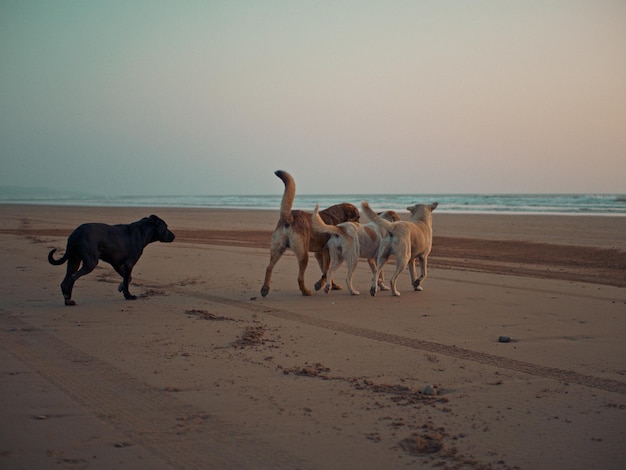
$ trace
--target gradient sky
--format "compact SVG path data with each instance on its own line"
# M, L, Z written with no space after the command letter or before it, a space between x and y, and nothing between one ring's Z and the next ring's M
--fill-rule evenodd
M281 194L283 184L272 174L277 168L291 171L301 193L517 193L590 192L626 193L626 3L622 0L504 1L158 1L67 1L3 0L0 8L0 186L40 186L102 195Z

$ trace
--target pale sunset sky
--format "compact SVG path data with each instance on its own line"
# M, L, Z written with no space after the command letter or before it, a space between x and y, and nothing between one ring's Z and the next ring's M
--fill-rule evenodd
M0 4L0 186L39 186L102 195L201 195L282 193L282 183L272 174L277 168L290 171L302 194L397 193L626 193L626 2L622 0L458 1L162 1L158 0L56 1L3 0Z

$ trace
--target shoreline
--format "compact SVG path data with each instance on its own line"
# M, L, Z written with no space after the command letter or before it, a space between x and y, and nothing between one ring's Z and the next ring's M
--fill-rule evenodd
M433 227L434 235L463 238L498 239L608 248L626 251L626 237L620 236L626 232L626 217L611 215L582 215L564 214L560 215L542 214L445 213L434 211L433 216ZM96 221L113 224L131 222L152 213L159 215L172 227L189 228L210 228L252 230L273 230L278 217L279 209L180 208L172 207L76 206L23 204L0 204L0 213L3 217L0 223L0 228L16 228L23 212L31 213L38 223L48 227L72 229L83 222ZM398 211L401 218L407 219L409 213Z
M280 209L273 207L224 206L164 205L147 204L127 205L103 204L80 204L72 203L64 204L57 202L46 203L42 202L0 201L0 206L24 206L65 208L70 209L74 208L115 209L122 211L127 209L166 210L180 210L235 211L247 211L276 212ZM440 206L439 214L454 216L519 216L574 217L626 218L626 213L604 212L590 212L526 211L502 210L442 210ZM300 207L293 208L313 212L310 208Z

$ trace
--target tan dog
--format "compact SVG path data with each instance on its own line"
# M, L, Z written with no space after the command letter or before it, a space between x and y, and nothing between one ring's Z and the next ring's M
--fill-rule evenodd
M370 292L372 296L376 296L378 274L391 254L395 255L397 262L396 269L390 280L392 293L395 297L400 295L395 283L400 273L408 266L414 290L419 291L423 290L421 284L427 275L427 259L432 247L432 212L438 205L437 201L429 205L419 204L407 207L411 214L411 221L390 222L378 216L370 207L368 203L364 200L362 207L367 216L388 233L383 242L384 246L380 249L377 264L377 271L374 275ZM420 259L421 276L416 278L415 259Z
M280 216L272 237L270 252L270 260L266 270L265 280L260 293L264 298L269 292L272 272L274 267L288 247L295 253L299 265L298 282L302 295L311 296L311 291L307 289L304 283L304 275L308 262L308 252L313 251L322 271L322 276L315 286L317 290L325 283L326 275L329 265L329 255L326 245L329 238L328 234L315 232L311 227L312 214L299 210L291 210L295 196L295 182L289 173L279 170L274 173L283 181L285 187L281 205ZM321 216L327 224L335 224L348 221L358 221L360 216L358 208L351 204L344 203L334 205L320 212Z
M319 205L317 205L312 220L312 225L314 230L330 235L327 245L330 257L330 265L327 273L325 290L326 294L331 290L333 275L345 259L348 269L346 281L351 295L358 295L361 293L353 287L352 280L359 258L366 258L374 276L377 272L376 265L382 241L387 232L373 222L364 225L354 222L346 222L336 225L326 225L319 214ZM394 211L385 211L379 215L389 221L399 221L401 217ZM389 290L384 284L384 276L381 268L379 272L378 284L381 290Z

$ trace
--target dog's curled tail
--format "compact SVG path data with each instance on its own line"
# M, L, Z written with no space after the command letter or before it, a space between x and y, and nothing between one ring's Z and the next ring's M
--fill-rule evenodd
M392 229L393 225L391 222L379 216L376 212L372 210L367 201L363 201L361 204L362 209L370 220L375 223L380 227L389 232Z
M319 214L319 204L317 204L314 211L312 218L312 227L315 232L323 233L331 235L341 235L343 234L342 230L338 227L334 225L329 225L325 223Z
M281 170L275 171L275 175L283 181L285 187L281 203L280 214L280 219L286 223L292 223L292 216L291 212L295 196L296 188L294 179L288 172Z
M48 256L48 260L50 264L58 266L63 264L67 261L68 257L67 252L58 260L54 260L53 254L58 250L54 249L53 249L49 252Z

